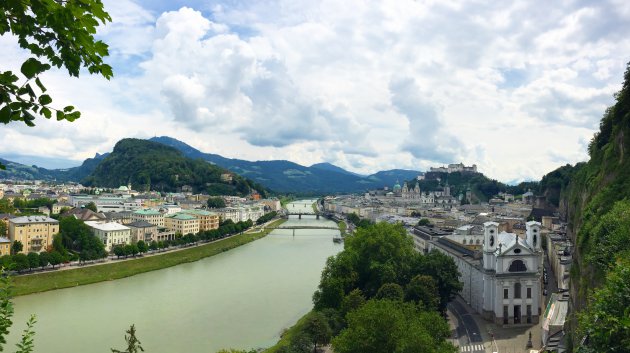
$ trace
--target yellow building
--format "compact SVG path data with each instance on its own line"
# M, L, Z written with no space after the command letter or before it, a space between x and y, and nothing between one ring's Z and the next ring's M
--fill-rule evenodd
M161 227L165 226L165 218L163 214L156 210L152 209L144 209L140 210L137 210L132 213L131 217L133 221L144 221Z
M219 225L219 215L216 213L203 210L195 209L190 210L184 210L180 213L188 214L198 219L199 223L199 230L202 231L214 229L218 229Z
M178 213L165 217L165 226L166 228L175 232L184 235L191 233L195 234L199 232L199 220L195 217L191 215L183 213Z
M45 251L47 247L52 245L53 239L53 235L59 233L59 222L51 218L43 216L24 216L14 218L9 220L9 239L12 244L16 240L21 242L23 246L21 253L37 252L37 253Z
M11 249L11 241L8 239L4 237L0 237L0 256L9 255L10 255Z

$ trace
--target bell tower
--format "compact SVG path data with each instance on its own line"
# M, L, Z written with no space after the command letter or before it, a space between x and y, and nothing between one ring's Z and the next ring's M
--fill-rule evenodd
M484 269L489 270L494 270L495 266L495 252L497 248L498 244L498 230L499 224L495 222L485 222L484 225L484 233L483 256L483 265Z
M541 251L542 245L541 243L542 241L540 232L541 228L541 223L534 221L530 221L526 223L526 239L529 246L536 252Z

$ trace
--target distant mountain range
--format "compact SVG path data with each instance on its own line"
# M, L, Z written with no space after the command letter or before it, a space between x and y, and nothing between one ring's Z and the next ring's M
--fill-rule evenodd
M217 154L205 153L181 141L170 137L163 136L149 139L151 141L175 148L188 158L201 159L261 184L263 186L277 192L286 193L315 194L361 192L371 189L394 185L397 181L401 182L415 178L421 172L410 170L398 169L383 171L366 176L351 172L329 163L318 163L308 167L292 162L284 160L254 161L226 158ZM95 179L88 179L110 153L104 153L85 160L81 166L63 169L49 169L30 166L0 159L1 162L7 166L7 170L0 170L0 178L11 179L73 181L77 182Z
M186 156L193 158L200 158L251 179L277 192L314 193L330 193L361 192L366 190L388 186L392 187L396 182L415 178L421 172L417 171L398 169L379 172L368 176L364 176L344 170L344 169L329 163L319 163L308 167L284 160L256 161L255 162L237 159L229 159L216 154L204 153L176 139L164 136L149 139L170 146L182 151Z

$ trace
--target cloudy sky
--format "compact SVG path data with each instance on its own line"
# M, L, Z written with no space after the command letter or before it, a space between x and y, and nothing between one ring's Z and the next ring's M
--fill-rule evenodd
M110 45L110 62L116 77L110 81L86 74L70 79L64 71L50 72L43 78L58 106L72 104L82 111L82 118L73 123L40 120L34 129L15 123L0 127L0 157L51 167L77 165L84 159L109 150L123 137L145 138L164 135L180 139L205 152L249 160L286 159L306 165L326 161L363 174L391 168L424 169L449 162L476 163L485 175L507 182L537 179L558 166L587 159L586 147L606 107L612 104L630 56L630 2L626 0L570 1L494 1L398 0L386 2L358 1L263 1L105 0L105 5L114 22L100 28L98 36ZM16 69L26 57L11 37L0 37L2 69Z

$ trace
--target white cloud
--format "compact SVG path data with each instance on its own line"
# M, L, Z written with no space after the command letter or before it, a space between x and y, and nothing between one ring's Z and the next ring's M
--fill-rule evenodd
M527 1L481 3L464 1L327 1L203 2L191 2L188 7L169 9L170 3L143 2L143 7L130 0L105 2L114 22L98 31L110 45L116 78L110 82L94 77L67 79L62 71L46 75L57 104L73 102L84 114L75 124L44 123L33 130L13 125L0 129L3 140L38 141L40 154L78 159L109 150L120 137L171 135L206 151L243 159L289 159L308 165L325 160L365 174L387 168L426 168L435 164L454 162L477 163L482 171L499 180L536 179L561 164L585 159L585 146L619 86L630 49L630 10L625 1L557 2ZM19 65L18 48L5 37L0 38L0 63ZM5 144L0 151L7 154L22 150L34 153L36 149L27 143Z

